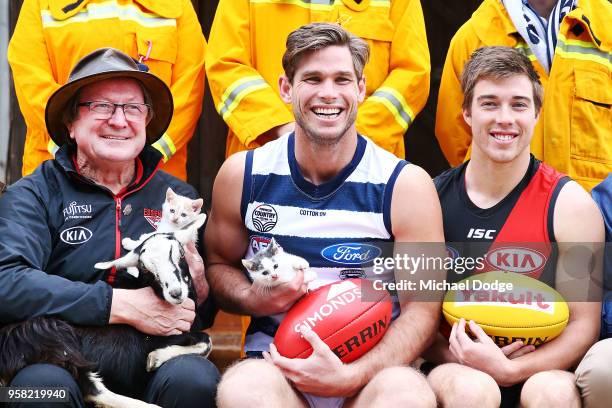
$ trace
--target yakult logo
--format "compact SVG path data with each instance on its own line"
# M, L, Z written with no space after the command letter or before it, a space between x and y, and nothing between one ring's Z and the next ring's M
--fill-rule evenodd
M83 218L91 218L92 208L92 204L83 204L79 205L76 201L72 201L68 206L63 209L63 215L66 221L68 219Z
M523 288L515 286L511 291L505 292L494 290L462 290L457 293L457 297L455 303L455 307L473 306L477 304L481 306L506 307L520 309L527 309L553 315L555 308L554 298L548 294L529 288Z
M369 262L378 257L383 253L381 249L373 245L358 243L343 243L326 247L321 251L321 255L326 259L332 262L353 265L358 265Z

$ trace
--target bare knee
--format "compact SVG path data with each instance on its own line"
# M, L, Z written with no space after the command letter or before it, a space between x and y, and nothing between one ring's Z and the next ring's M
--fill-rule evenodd
M273 365L263 360L253 359L249 359L238 363L229 368L221 379L217 391L217 406L222 407L251 406L279 406L282 394L291 391L291 387L279 369Z
M580 407L580 397L577 389L575 385L575 375L569 372L560 370L551 370L537 373L528 379L524 385L521 394L521 406L526 407L557 407L561 406L571 408L576 407Z
M427 379L437 398L442 407L471 407L475 406L490 407L499 407L501 400L501 396L499 388L497 384L493 378L484 372L465 366L458 364L451 363L441 365L432 370Z
M575 372L576 376L576 384L581 392L584 407L590 407L605 406L612 398L612 364L609 362L612 361L612 339L605 339L594 344L589 350L578 366Z
M429 386L425 377L420 373L412 368L404 367L391 367L382 370L376 375L371 380L354 400L353 404L346 404L352 407L391 406L430 407L436 407L436 402L435 395Z

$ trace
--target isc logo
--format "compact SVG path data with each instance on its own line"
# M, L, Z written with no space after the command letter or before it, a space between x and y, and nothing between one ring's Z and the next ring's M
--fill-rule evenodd
M483 238L488 239L492 239L494 238L493 234L497 231L495 230L479 229L471 228L468 233L467 238L473 238L478 239Z

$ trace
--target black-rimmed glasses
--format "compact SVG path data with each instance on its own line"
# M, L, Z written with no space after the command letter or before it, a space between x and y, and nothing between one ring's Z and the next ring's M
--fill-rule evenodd
M145 119L149 113L150 105L143 103L132 103L120 104L103 101L90 101L88 102L84 102L78 103L78 106L87 106L91 112L96 113L99 119L110 119L115 112L118 106L123 110L124 115L127 120L134 121Z

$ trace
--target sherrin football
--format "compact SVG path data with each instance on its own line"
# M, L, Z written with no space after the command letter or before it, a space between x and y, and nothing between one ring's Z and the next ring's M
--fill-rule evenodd
M524 344L537 346L545 343L560 335L568 323L569 315L568 305L558 292L543 282L518 273L496 271L476 274L459 282L456 290L447 291L443 305L443 314L450 326L461 318L475 321L498 346L502 347L515 341L522 340Z
M313 352L310 344L300 336L300 326L308 326L318 335L343 362L348 363L359 358L372 348L384 335L391 321L392 311L392 301L387 291L373 289L371 281L363 279L350 279L326 285L308 293L288 310L275 335L274 342L280 354L289 358L306 358ZM363 293L367 293L366 300L362 300Z

